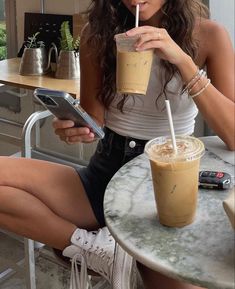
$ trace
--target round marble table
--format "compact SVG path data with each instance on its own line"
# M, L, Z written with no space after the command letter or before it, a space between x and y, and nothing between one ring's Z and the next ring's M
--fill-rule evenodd
M141 155L125 165L114 175L106 190L104 203L105 217L108 228L118 243L137 260L152 269L179 280L204 287L216 289L234 289L234 232L225 212L222 206L222 201L228 196L229 190L222 191L199 189L199 200L196 219L194 223L183 228L169 228L161 225L157 219L149 162L145 155ZM214 137L202 139L207 147L206 152L201 161L201 170L215 170L228 172L234 177L234 153L225 150L219 139Z

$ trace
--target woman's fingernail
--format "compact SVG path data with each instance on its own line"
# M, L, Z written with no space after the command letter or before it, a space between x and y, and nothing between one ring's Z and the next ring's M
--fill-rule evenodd
M69 125L67 126L73 127L75 125L73 121L69 120L67 124Z

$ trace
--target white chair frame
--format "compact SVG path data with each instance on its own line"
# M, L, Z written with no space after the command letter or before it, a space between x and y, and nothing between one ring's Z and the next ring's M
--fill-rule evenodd
M32 157L31 153L32 147L32 139L31 141L32 129L35 124L35 130L36 128L35 137L36 144L37 146L40 142L40 129L39 120L41 120L50 116L51 116L51 112L47 110L43 111L39 111L35 112L32 114L30 116L26 121L23 128L22 135L22 157L28 158ZM26 288L29 289L36 289L36 285L35 264L35 257L34 252L35 246L35 244L37 248L44 245L32 240L25 238L24 239L25 261L25 268L26 284Z

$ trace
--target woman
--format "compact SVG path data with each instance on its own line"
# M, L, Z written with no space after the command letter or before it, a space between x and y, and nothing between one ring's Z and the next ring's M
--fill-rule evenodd
M105 139L99 142L97 149L87 168L77 171L69 167L37 160L5 158L0 158L0 227L62 250L64 255L80 262L84 257L85 251L89 250L86 260L88 267L99 272L113 283L113 288L134 288L121 274L124 254L121 250L113 262L113 249L114 243L106 228L91 232L105 225L103 211L103 197L106 186L113 174L126 162L141 153L147 140L166 133L167 119L162 102L166 97L171 100L176 133L193 134L194 122L198 108L206 122L225 143L230 150L235 150L234 133L233 49L228 34L221 26L207 19L207 12L200 0L146 0L93 0L89 12L89 22L84 29L81 39L80 55L81 75L81 105L101 126L105 126ZM155 55L149 86L146 97L119 95L115 93L115 71L116 63L114 35L125 31L127 36L140 35L136 45L136 51L153 48ZM53 125L60 139L69 143L85 142L90 143L94 141L94 135L89 128L75 128L72 121L62 121L55 119ZM163 289L176 288L184 289L199 288L166 277L139 264L140 271L147 289ZM140 4L140 27L134 28L136 4ZM93 249L102 245L106 253L104 261L100 262L99 255L102 251ZM131 260L129 259L126 270L131 274ZM132 139L137 145L133 148L128 147ZM207 69L208 78L204 75L203 66Z

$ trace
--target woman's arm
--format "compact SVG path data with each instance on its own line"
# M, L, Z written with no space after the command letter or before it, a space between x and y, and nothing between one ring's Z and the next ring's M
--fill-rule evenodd
M101 127L104 123L104 107L96 97L98 91L101 86L101 78L102 80L101 70L93 49L87 44L87 34L89 31L89 27L90 26L86 25L82 33L80 45L80 103L83 108ZM65 141L70 144L79 142L90 143L94 141L94 133L87 127L74 127L74 123L69 120L64 120L54 119L53 124L54 130L55 128L55 133L59 136L61 140Z
M210 21L206 21L202 24L200 41L204 41L203 46L206 51L206 60L205 64L207 69L207 75L211 80L211 84L199 95L194 98L194 100L199 110L207 123L213 130L226 144L230 150L235 150L235 128L234 79L234 51L229 36L225 29L214 22ZM185 61L178 65L180 71L183 78L186 83L190 80L190 75L192 76L195 72L197 68L190 57L186 57ZM195 93L201 89L196 85L192 93Z
M102 85L102 73L99 62L95 54L98 47L92 47L87 44L87 34L89 30L89 25L86 25L84 29L81 37L80 50L80 76L81 74L80 83L80 102L82 107L86 110L88 114L94 118L99 125L103 126L104 122L104 107L102 103L97 99L97 95Z
M205 20L200 24L198 34L200 51L199 54L203 54L208 75L211 80L211 84L199 95L193 98L199 110L207 123L214 131L225 143L230 150L235 150L235 128L234 115L235 111L234 96L234 53L232 45L227 32L220 26L214 22L209 20ZM177 66L185 83L188 83L196 73L197 67L201 62L195 64L190 56L189 56L171 39L166 30L148 26L142 26L128 31L126 35L142 35L136 46L138 51L151 48L155 48L156 53L162 58ZM198 92L206 82L203 84L199 82L194 87L190 94Z

